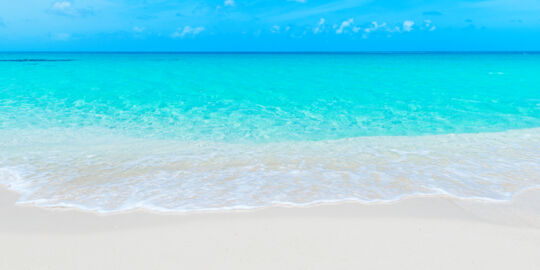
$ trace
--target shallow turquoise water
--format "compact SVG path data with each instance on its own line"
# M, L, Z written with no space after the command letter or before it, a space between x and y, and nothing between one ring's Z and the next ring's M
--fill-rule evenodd
M307 204L319 202L354 200L369 202L396 200L404 196L446 194L462 198L509 200L516 192L540 185L540 54L194 54L118 54L2 53L0 57L0 183L22 194L19 202L50 206L70 206L104 212L143 208L165 211L182 211L261 207L274 204Z
M57 127L102 127L121 131L138 136L168 138L180 140L245 141L321 140L363 136L440 134L451 133L489 132L540 126L540 54L194 54L0 54L0 59L56 59L73 60L68 62L0 62L0 128Z

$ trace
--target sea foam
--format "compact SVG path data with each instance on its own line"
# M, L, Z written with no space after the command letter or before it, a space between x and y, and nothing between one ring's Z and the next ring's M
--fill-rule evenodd
M0 131L2 154L0 160L0 183L22 194L19 203L29 203L44 206L67 206L102 212L110 212L141 208L162 211L179 211L255 208L279 204L305 205L310 203L355 200L365 202L391 201L410 195L424 195L447 194L455 197L494 200L509 200L517 192L540 185L540 128L490 133L413 136L378 136L319 141L300 141L265 143L223 143L200 141L180 141L131 137L100 128L82 128L78 129L32 129Z

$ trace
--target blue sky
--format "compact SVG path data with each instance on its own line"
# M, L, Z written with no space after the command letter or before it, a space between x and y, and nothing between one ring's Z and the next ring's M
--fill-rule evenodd
M540 0L441 0L437 1L419 0L349 0L331 1L309 0L276 0L272 1L252 0L186 1L172 0L25 0L9 1L0 1L0 50L7 51L171 51L388 51L465 50L540 50Z

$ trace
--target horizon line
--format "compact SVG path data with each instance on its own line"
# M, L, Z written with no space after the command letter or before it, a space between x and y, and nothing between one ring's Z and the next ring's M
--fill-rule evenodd
M402 51L398 50L388 51L128 51L119 51L115 50L105 51L86 51L82 50L64 51L57 50L45 51L32 50L28 51L0 51L0 53L80 53L97 54L102 53L115 54L113 53L122 54L201 54L427 54L434 53L432 54L441 53L502 53L510 54L525 53L540 53L540 50L427 50L423 51L419 50L406 50Z

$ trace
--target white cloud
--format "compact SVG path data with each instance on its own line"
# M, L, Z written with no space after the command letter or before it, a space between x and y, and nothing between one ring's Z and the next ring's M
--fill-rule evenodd
M352 28L352 31L355 33L357 33L363 29L360 27L356 27L356 26Z
M224 6L235 6L235 4L236 4L234 0L225 0L224 2Z
M70 1L60 1L58 2L54 2L50 10L54 13L58 15L69 16L86 16L91 15L93 14L93 10L89 8L75 8Z
M290 26L280 27L282 26L277 25L273 25L270 30L271 32L276 34L288 32L291 28Z
M344 30L350 26L351 26L351 24L355 21L352 18L342 22L338 29L336 30L336 34L342 34Z
M315 27L313 31L316 35L317 34L323 31L324 30L324 26L325 20L324 18L321 18L318 23L316 27Z
M385 27L383 30L390 33L401 32L402 32L400 26L395 26L393 27Z
M386 27L386 22L384 22L380 24L376 21L373 21L371 24L371 26L365 29L364 28L364 32L369 33L378 30L378 29Z
M376 21L372 21L369 27L363 29L364 34L363 32L362 37L363 39L367 39L369 34L380 29L385 30L391 32L393 32L392 29L388 29L387 24L386 22L380 23L379 23ZM395 27L396 31L400 31L399 27Z
M77 15L77 10L73 8L71 3L67 1L63 1L61 2L57 2L53 3L51 9L54 13L58 15L73 16Z
M409 32L413 30L414 22L409 20L407 20L403 22L403 29L404 31Z
M64 2L55 2L52 7L53 10L61 10L63 11L68 9L71 8L71 3L67 1L62 1Z
M141 27L135 26L134 28L133 26L133 31L136 32L140 33L144 31L145 29L145 27Z
M425 21L424 19L425 26L424 24L424 29L428 29L428 31L434 31L436 30L436 26L432 24L432 21L428 19L426 19Z
M176 38L182 38L186 36L187 35L193 35L193 36L198 34L205 30L205 28L201 26L197 27L186 26L182 29L183 28L180 28L175 32L171 34L171 37Z

